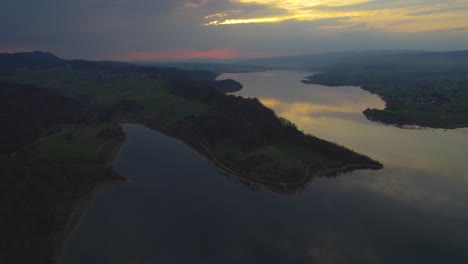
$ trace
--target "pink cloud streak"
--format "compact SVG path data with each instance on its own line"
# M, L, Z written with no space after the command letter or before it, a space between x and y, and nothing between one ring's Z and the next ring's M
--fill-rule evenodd
M173 60L192 59L201 58L224 59L241 58L264 57L276 56L280 54L269 52L249 52L239 51L228 49L213 49L209 50L178 50L160 51L156 51L136 52L119 55L114 58L118 60L135 61L167 60Z

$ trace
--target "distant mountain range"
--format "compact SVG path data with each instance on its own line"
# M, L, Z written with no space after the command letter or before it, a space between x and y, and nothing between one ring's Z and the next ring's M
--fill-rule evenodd
M297 67L315 70L334 70L338 69L343 70L361 68L365 68L365 70L395 70L408 71L412 70L425 71L456 71L460 70L464 71L468 70L468 51L430 52L432 51L418 51L399 50L395 51L372 51L344 52L300 55L268 58L251 59L242 61L242 63L258 65L268 65L272 67L281 67L285 68L292 67Z
M97 76L127 73L132 72L141 74L157 76L158 75L171 76L174 78L181 78L181 76L191 79L206 79L210 80L216 78L217 74L213 72L205 70L200 70L196 69L189 71L182 70L168 65L160 65L152 67L133 64L125 62L105 61L88 61L77 59L70 60L60 58L51 53L38 51L32 52L10 53L0 53L0 76L10 74L19 68L38 69L69 67L75 69L87 70Z
M358 69L363 70L370 71L422 71L426 72L437 71L447 71L451 72L456 71L464 71L468 70L468 51L450 51L442 52L411 50L384 50L380 51L356 51L297 55L276 57L233 60L220 60L198 61L194 60L184 61L160 62L145 62L144 65L150 65L159 66L163 65L185 69L203 69L221 72L239 72L258 71L270 69L303 69L315 71L346 70L354 70Z
M192 60L175 62L152 62L132 63L146 66L167 67L194 70L208 70L218 72L240 72L257 71L280 68L298 68L317 71L353 70L380 71L400 71L439 72L468 71L468 51L451 51L443 52L404 50L384 51L365 51L312 54L240 60L222 60L196 61ZM0 69L16 67L50 67L62 65L67 63L92 65L97 63L111 65L130 65L130 63L118 62L92 62L80 60L65 60L46 52L35 51L9 54L0 54Z
M52 66L61 64L65 61L56 56L50 53L36 51L33 52L29 52L15 53L10 54L8 53L0 54L0 67L27 67L48 66Z

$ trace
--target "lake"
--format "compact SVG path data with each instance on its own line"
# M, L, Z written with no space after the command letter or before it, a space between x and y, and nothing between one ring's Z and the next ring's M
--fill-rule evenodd
M468 145L468 130L403 129L367 121L361 112L367 108L383 108L384 104L378 97L356 87L331 87L304 84L299 81L311 73L295 71L269 71L257 73L223 74L220 79L233 78L245 86L237 95L248 97L257 97L278 114L296 123L300 130L337 143L367 155L383 163L385 168L379 171L357 171L333 179L317 178L299 194L287 196L251 187L221 174L204 158L176 140L139 125L126 124L127 140L114 164L116 170L129 178L129 182L111 186L99 194L66 246L64 263L330 263L468 263L468 176L465 168Z

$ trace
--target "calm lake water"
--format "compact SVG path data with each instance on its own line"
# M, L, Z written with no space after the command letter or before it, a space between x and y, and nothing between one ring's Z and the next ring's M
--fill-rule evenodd
M331 87L301 84L301 80L310 73L294 71L269 71L260 73L223 74L220 79L231 78L241 82L245 88L238 95L258 98L278 114L296 123L301 130L354 149L384 163L385 169L378 171L358 171L332 179L316 179L300 194L293 196L283 196L264 190L254 190L217 172L203 157L177 141L139 125L124 125L128 139L114 164L115 169L129 178L130 182L113 186L100 193L79 227L67 244L64 263L287 263L468 263L468 174L466 170L468 143L468 130L409 130L368 122L361 113L366 107L383 108L384 104L379 98L356 87Z

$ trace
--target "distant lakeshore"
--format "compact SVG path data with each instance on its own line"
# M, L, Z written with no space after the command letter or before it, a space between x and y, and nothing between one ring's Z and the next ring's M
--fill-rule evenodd
M409 81L403 80L400 89L391 90L380 88L388 86L388 79L387 75L368 77L365 73L357 76L342 72L328 72L310 76L303 82L307 84L317 84L331 86L353 85L380 97L386 104L385 109L367 109L362 112L368 120L398 127L403 128L407 126L418 126L425 128L454 129L468 127L468 111L464 105L463 97L459 96L452 96L450 97L445 94L435 92L430 94L420 93L418 89L409 89L405 90L401 88L409 86ZM459 76L446 75L446 82L453 85ZM429 82L423 78L431 78L425 76L430 74L417 75L422 83ZM409 75L408 79L412 81L416 77ZM462 95L468 97L468 91ZM403 96L407 93L411 93L411 95ZM368 82L368 78L373 80ZM452 82L450 78L454 79Z

